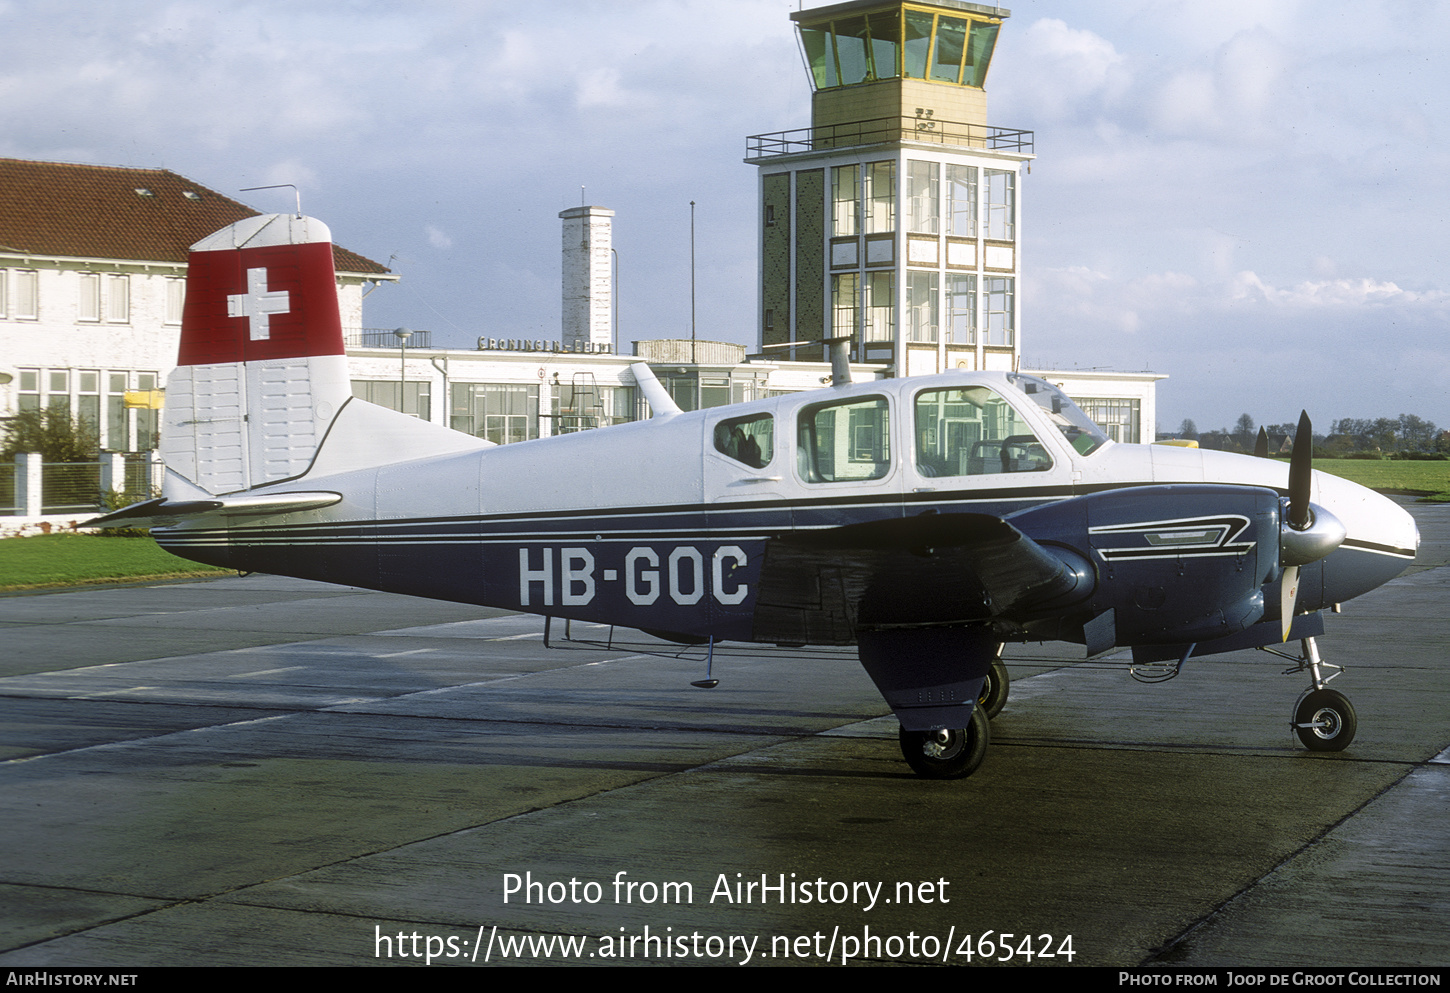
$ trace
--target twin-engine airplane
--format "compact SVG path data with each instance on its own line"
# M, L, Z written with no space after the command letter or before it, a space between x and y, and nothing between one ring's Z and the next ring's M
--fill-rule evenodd
M1319 611L1383 585L1414 560L1419 538L1411 517L1382 495L1311 469L1309 422L1302 420L1291 464L1193 449L1112 443L1057 387L1029 375L971 372L850 384L683 414L642 363L633 371L654 415L646 421L500 447L351 397L327 227L310 218L275 215L246 219L192 247L178 369L170 380L162 445L168 471L162 497L102 517L95 525L150 524L162 548L199 562L642 629L686 641L857 645L861 662L900 721L901 751L916 773L941 779L968 775L979 766L1008 684L999 656L1004 641L1059 640L1085 644L1088 657L1129 646L1141 671L1171 676L1189 657L1300 640L1302 656L1286 656L1311 678L1291 722L1309 749L1340 750L1352 740L1357 720L1347 698L1329 688L1314 639L1324 631Z

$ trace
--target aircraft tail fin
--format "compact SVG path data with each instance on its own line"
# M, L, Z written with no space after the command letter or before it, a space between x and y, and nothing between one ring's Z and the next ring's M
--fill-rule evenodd
M308 468L330 423L351 394L340 320L330 232L324 223L308 217L275 214L247 218L191 246L178 366L169 380L161 453L170 471L210 494L231 493L297 476Z

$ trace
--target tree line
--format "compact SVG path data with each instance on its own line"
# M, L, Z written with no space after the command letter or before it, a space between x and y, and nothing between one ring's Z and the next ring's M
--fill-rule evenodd
M1344 418L1330 422L1328 433L1314 432L1315 454L1327 457L1343 457L1357 455L1450 456L1450 432L1443 431L1432 422L1410 414L1402 414L1395 418ZM1195 440L1201 448L1245 452L1254 452L1259 430L1250 414L1243 413L1230 431L1227 427L1201 433L1192 419L1184 419L1174 437ZM1265 424L1264 429L1269 437L1271 453L1287 450L1297 430L1297 423Z

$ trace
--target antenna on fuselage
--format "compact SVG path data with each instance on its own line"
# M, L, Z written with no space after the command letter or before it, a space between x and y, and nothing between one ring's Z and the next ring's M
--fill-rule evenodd
M819 344L827 346L831 367L831 375L829 383L832 387L850 385L852 381L850 369L850 355L849 348L852 336L847 335L838 337L767 344L762 346L762 351L774 348L795 348ZM822 384L827 381L823 377Z
M823 339L823 343L828 346L832 373L831 386L836 387L850 385L852 380L849 365L850 360L849 349L851 337L849 335Z

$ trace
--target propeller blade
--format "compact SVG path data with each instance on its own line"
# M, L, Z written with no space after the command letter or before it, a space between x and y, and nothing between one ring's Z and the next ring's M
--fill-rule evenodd
M1312 484L1312 426L1307 412L1302 410L1292 450L1288 484L1289 506L1289 524L1297 530L1302 530L1308 526L1310 519L1310 499Z
M1287 641L1293 620L1297 597L1300 567L1298 565L1284 567L1282 578L1280 600L1280 608L1282 628L1281 642Z
M1255 457L1265 458L1269 458L1269 440L1266 429L1261 426L1257 438L1254 453Z

